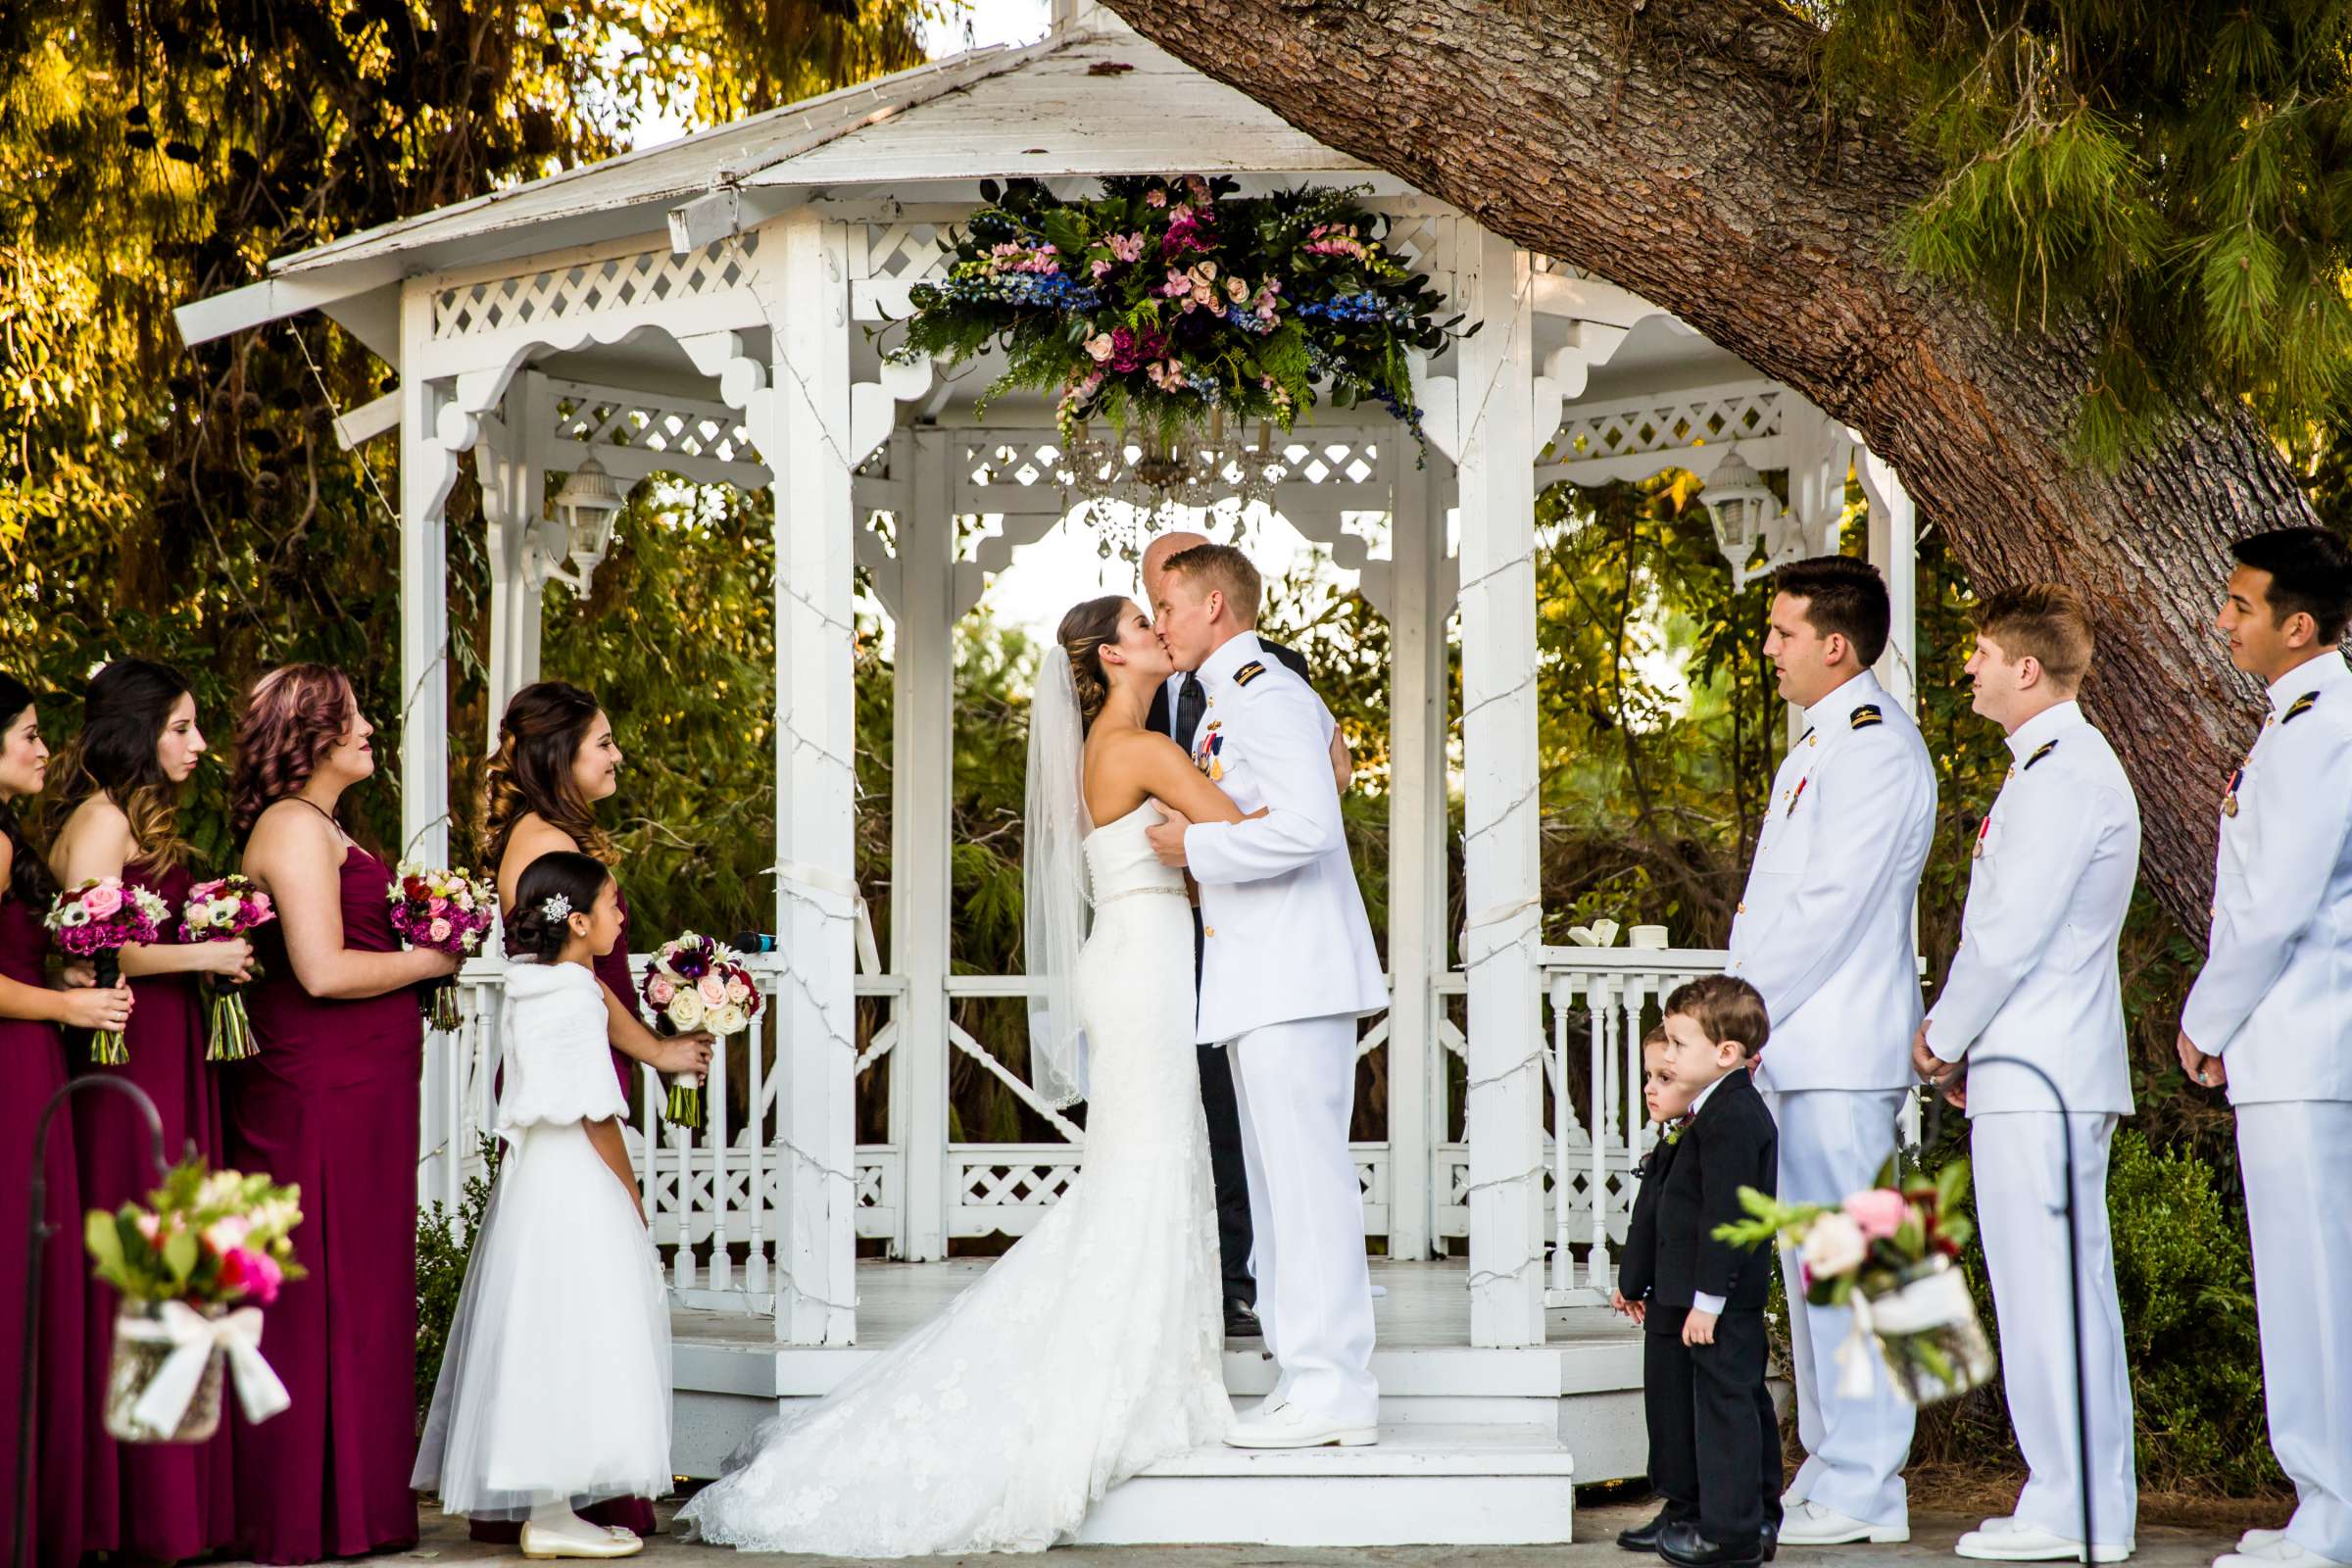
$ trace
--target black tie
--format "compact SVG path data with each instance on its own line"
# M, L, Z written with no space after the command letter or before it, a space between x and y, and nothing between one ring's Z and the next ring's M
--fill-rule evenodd
M1193 748L1197 731L1205 713L1206 701L1204 690L1194 672L1187 671L1182 674L1175 706L1175 720L1171 737L1189 751Z

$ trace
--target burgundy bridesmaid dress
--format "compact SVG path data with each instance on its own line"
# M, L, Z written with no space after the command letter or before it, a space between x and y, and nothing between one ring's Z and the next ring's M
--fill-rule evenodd
M85 1286L84 1549L172 1561L198 1556L237 1542L228 1420L214 1439L195 1446L117 1444L95 1414L102 1408L118 1299L114 1290L92 1279ZM218 1078L205 1059L207 1037L199 981L192 973L132 978L134 1007L125 1034L127 1064L105 1067L88 1062L86 1035L75 1041L76 1071L118 1074L147 1092L161 1116L167 1161L182 1158L189 1146L215 1167L223 1164ZM74 1121L82 1202L108 1211L144 1197L157 1184L146 1126L122 1096L87 1090L74 1098ZM173 932L193 877L185 867L160 871L134 860L122 880L156 893L170 906Z
M626 898L616 887L621 916L621 932L612 952L593 961L594 972L632 1016L638 1015L637 998L629 966L631 921ZM627 1527L643 1538L659 1533L652 1500L639 1497L612 1498L579 1510L581 1518L600 1525ZM469 1534L472 1540L505 1544L519 1540L519 1522L483 1520L470 1522ZM610 1052L624 1100L629 1100L639 1077L636 1061L615 1048Z
M64 1106L51 1120L45 1159L47 1219L58 1228L45 1247L36 1361L39 1383L32 1434L30 1561L45 1568L73 1568L80 1556L82 1532L84 1286L81 1210L71 1114ZM42 1109L68 1077L60 1030L47 1022L0 1018L0 1496L14 1496L19 1453L17 1436L27 1259L25 1226L29 1213L32 1144ZM0 891L0 974L28 986L42 986L48 942L40 911Z
M416 1500L408 1484L416 1452L416 1166L424 1024L414 988L358 1000L316 999L297 980L277 922L254 934L263 975L247 992L258 1055L228 1069L225 1106L230 1153L238 1168L299 1185L304 1218L293 1239L307 1278L289 1283L266 1314L264 1350L292 1396L290 1408L260 1426L237 1425L234 1455L243 1548L258 1562L279 1564L352 1556L414 1544L419 1531ZM401 951L389 920L390 868L354 846L339 868L344 947L377 954Z

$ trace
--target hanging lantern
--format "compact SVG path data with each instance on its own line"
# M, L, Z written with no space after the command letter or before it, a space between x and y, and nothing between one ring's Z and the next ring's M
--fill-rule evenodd
M1701 499L1708 509L1719 550L1731 567L1736 589L1772 568L1785 513L1777 497L1762 481L1762 476L1734 450L1704 484ZM1750 564L1760 544L1768 557L1762 564Z
M565 547L573 567L568 572L550 564L547 575L566 583L581 599L587 596L593 573L609 553L617 516L625 502L625 494L593 457L581 460L553 500L552 507L565 533Z

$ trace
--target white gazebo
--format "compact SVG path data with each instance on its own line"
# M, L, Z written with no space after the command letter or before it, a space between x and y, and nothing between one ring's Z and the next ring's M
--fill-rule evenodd
M1638 1043L1644 1006L1721 955L1541 945L1534 504L1539 487L1744 466L1786 472L1788 509L1750 505L1734 567L1835 547L1851 471L1869 496L1872 550L1896 595L1896 641L1880 674L1908 703L1913 512L1891 471L1839 424L1642 299L1503 240L1458 212L1302 135L1256 103L1180 64L1088 2L1061 0L1052 34L1032 47L978 51L363 233L274 263L267 280L180 311L190 343L319 309L392 366L400 387L339 421L347 446L399 434L404 854L447 859L449 679L444 502L473 453L492 550L491 710L538 674L543 583L594 570L596 510L552 505L591 460L623 487L654 473L773 491L777 821L768 1021L732 1065L752 1115L730 1122L723 1061L701 1136L645 1122L632 1142L676 1298L677 1470L705 1476L758 1417L826 1391L987 1265L948 1255L952 1239L1023 1232L1080 1169L1084 1137L951 1017L956 999L1022 996L1024 978L950 973L953 630L994 573L1067 514L1050 406L1006 398L976 419L971 398L989 378L883 363L864 329L907 313L909 286L943 271L946 231L978 205L980 180L1028 174L1074 193L1110 173L1231 173L1248 193L1308 182L1368 186L1399 251L1484 329L1419 368L1429 461L1394 421L1323 410L1278 443L1274 510L1353 571L1391 629L1389 1012L1367 1024L1361 1051L1387 1054L1387 1136L1357 1147L1367 1238L1377 1238L1384 1443L1374 1449L1189 1456L1119 1488L1088 1526L1090 1541L1339 1543L1566 1541L1573 1485L1642 1470L1639 1340L1603 1311L1641 1143ZM891 951L876 952L854 874L852 604L863 567L896 636ZM500 963L467 969L468 1023L428 1047L422 1194L454 1200L489 1105ZM1007 1081L1062 1138L1040 1146L950 1142L947 1069L957 1052ZM1465 927L1446 931L1448 795L1462 792ZM879 1073L889 1079L889 1142L856 1143L856 1097ZM1270 1389L1271 1365L1249 1345L1227 1352L1237 1395ZM1448 710L1448 642L1460 637L1463 704ZM886 1021L859 1038L858 1000L878 998Z

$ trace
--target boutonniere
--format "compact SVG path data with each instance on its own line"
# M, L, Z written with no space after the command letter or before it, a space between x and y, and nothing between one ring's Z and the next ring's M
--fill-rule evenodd
M1668 1123L1663 1135L1663 1141L1667 1146L1677 1145L1689 1125L1690 1120L1689 1116L1679 1117Z

